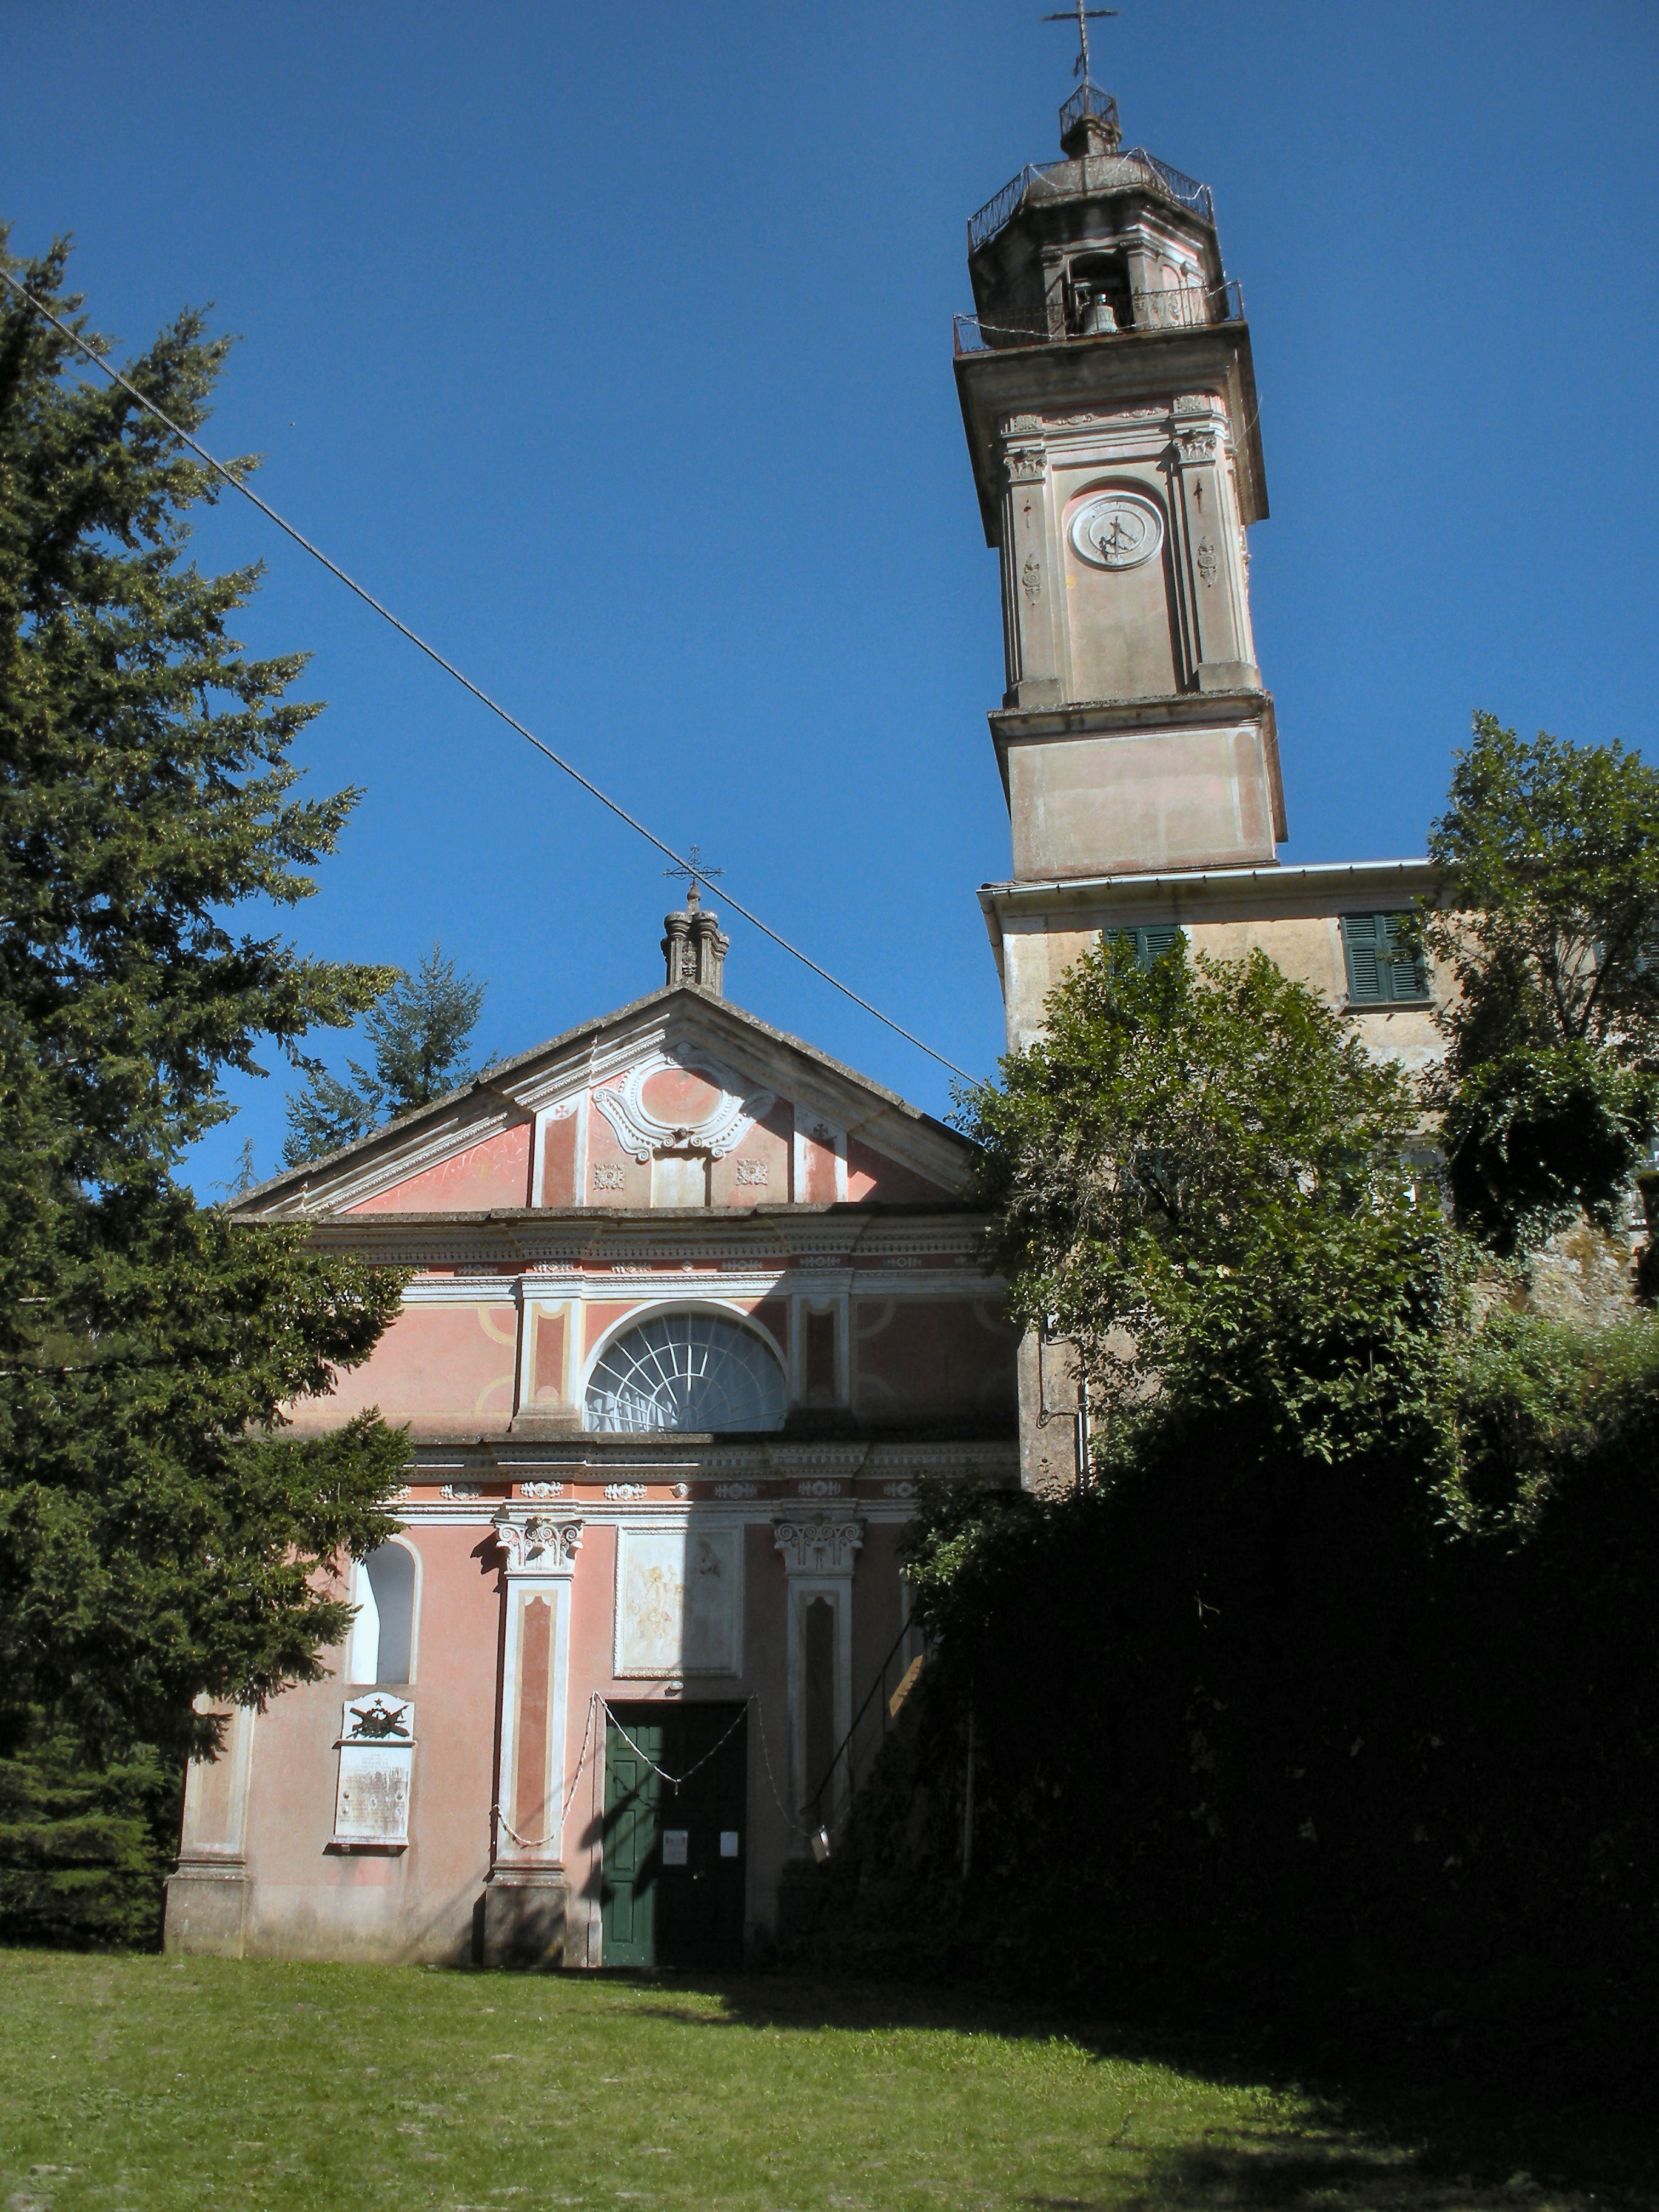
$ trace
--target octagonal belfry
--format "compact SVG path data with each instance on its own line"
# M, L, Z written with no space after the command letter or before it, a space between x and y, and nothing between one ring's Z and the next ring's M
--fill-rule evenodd
M969 264L976 313L957 318L955 370L988 543L1000 553L1007 689L990 725L1011 811L1015 880L1062 882L1134 872L1272 864L1286 830L1272 702L1257 667L1249 607L1246 529L1267 513L1249 327L1221 258L1210 191L1139 148L1121 151L1115 103L1087 80L1061 112L1063 161L1025 168L969 222Z

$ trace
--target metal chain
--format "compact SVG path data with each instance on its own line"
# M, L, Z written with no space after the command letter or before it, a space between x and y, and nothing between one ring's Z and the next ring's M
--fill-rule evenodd
M743 1706L729 1728L717 1742L682 1776L671 1775L637 1746L615 1716L607 1701L603 1700L608 1723L614 1728L638 1758L662 1779L673 1786L676 1791L719 1752L745 1719L750 1704L758 1703L758 1693L755 1693Z
M603 1706L608 1723L614 1727L631 1751L659 1777L678 1789L721 1749L746 1717L750 1705L755 1707L757 1735L769 1788L788 1832L810 1841L820 1831L801 1827L788 1814L775 1780L766 1734L763 1701L759 1692L751 1693L728 1729L711 1749L681 1776L672 1775L640 1748L613 1714L608 1702L595 1693L589 1699L588 1719L577 1769L563 1805L563 1816L567 1820L589 1754L596 1710ZM503 1832L523 1850L544 1849L558 1838L557 1832L537 1840L524 1838L510 1825L498 1802L490 1809ZM830 1832L842 1826L851 1810L850 1799L839 1815L825 1827Z
M595 1692L589 1699L587 1721L580 1756L569 1790L563 1802L561 1820L567 1820L585 1768L592 1740L595 1707L601 1702ZM561 1838L562 1832L554 1832L542 1838L534 1840L524 1838L513 1827L498 1802L491 1808L492 1813L501 1827L515 1844L525 1850L542 1850Z
M757 1707L757 1734L759 1737L769 1786L781 1815L790 1832L810 1841L815 1832L800 1827L789 1815L775 1783L765 1731L763 1711L760 1693L755 1692L751 1699Z

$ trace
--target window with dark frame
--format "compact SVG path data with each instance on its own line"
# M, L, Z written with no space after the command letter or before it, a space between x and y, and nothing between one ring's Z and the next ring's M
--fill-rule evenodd
M1354 1005L1419 1004L1429 1001L1431 995L1425 964L1405 951L1401 941L1401 927L1409 917L1401 911L1342 915L1340 919L1349 1003Z
M1122 939L1133 945L1139 966L1144 970L1149 970L1153 963L1182 939L1183 932L1178 924L1126 927L1102 932L1103 939Z

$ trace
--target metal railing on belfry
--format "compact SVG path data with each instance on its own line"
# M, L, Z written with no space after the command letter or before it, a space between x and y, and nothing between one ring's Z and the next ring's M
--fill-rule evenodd
M1244 320L1242 286L1234 280L1216 287L1182 286L1130 293L1133 322L1110 332L1078 331L998 325L972 315L958 314L953 318L954 351L957 356L1031 345L1138 335L1143 331L1198 327Z
M1208 185L1182 173L1139 146L1118 153L1093 156L1085 164L1069 161L1027 166L969 220L968 234L970 257L1000 234L1029 195L1079 197L1139 189L1149 192L1214 226L1213 197Z
M908 1622L892 1645L816 1789L808 1795L802 1808L809 1828L815 1837L824 1834L839 1822L850 1805L859 1779L854 1756L854 1741L873 1700L880 1698L880 1742L884 1742L902 1703L901 1691L907 1691L922 1664L925 1650L907 1665L895 1665L913 1631ZM841 1796L835 1794L838 1773L843 1780Z

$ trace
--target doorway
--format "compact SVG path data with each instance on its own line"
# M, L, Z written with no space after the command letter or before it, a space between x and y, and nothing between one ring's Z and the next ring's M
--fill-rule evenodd
M654 1703L612 1705L606 1726L602 1893L603 1963L612 1966L735 1969L742 1964L747 1836L747 1709L744 1705L701 1703L682 1705ZM685 1778L677 1789L664 1774Z

